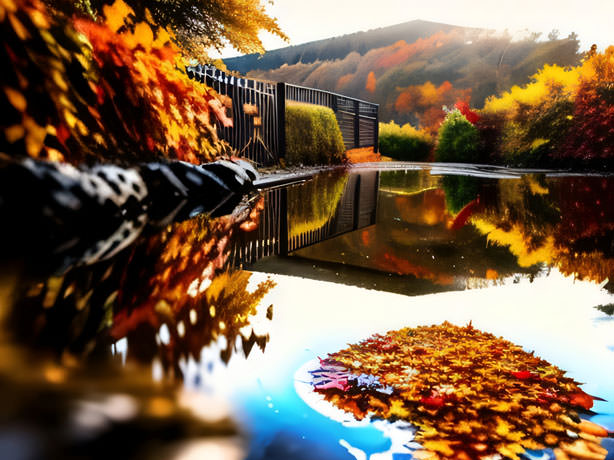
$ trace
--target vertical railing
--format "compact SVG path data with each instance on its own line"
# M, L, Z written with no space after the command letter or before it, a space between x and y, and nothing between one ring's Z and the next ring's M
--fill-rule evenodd
M217 123L219 136L230 144L238 153L260 165L273 165L278 163L280 159L285 157L285 111L286 101L301 102L329 107L334 111L347 149L366 147L373 147L377 152L378 140L378 105L334 93L281 82L275 83L232 76L211 66L198 65L186 68L188 76L211 87L220 94L228 97L227 107L233 120L233 127L229 128Z
M378 104L368 102L326 91L286 83L286 100L327 106L334 111L343 137L346 150L365 147L373 147L377 152L378 144Z
M227 96L226 106L233 121L233 127L224 127L221 123L217 122L218 135L227 142L241 155L253 161L259 165L272 165L277 163L279 159L284 157L285 149L282 136L285 110L280 111L280 99L278 95L278 85L273 83L237 77L230 75L213 67L199 65L187 68L188 76L211 87L222 96Z

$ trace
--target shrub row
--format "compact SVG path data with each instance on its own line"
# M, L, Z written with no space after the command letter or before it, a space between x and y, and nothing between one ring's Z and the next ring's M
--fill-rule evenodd
M430 135L423 131L412 127L409 123L400 126L393 121L389 123L380 123L379 128L379 150L381 154L397 160L406 161L426 161L429 157L433 145L433 141Z

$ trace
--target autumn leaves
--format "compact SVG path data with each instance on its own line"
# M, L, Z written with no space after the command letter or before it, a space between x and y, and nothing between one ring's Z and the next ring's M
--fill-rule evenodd
M214 125L215 117L225 118L214 93L202 84L192 81L179 69L183 67L181 52L172 42L170 34L152 21L135 22L132 10L121 0L103 9L105 19L97 22L83 18L69 20L61 16L53 17L38 0L28 0L16 4L7 0L0 4L0 22L4 44L0 56L6 67L0 80L2 106L7 108L0 127L0 151L13 158L30 157L76 163L101 161L132 162L166 158L198 163L210 161L228 149L218 140Z
M440 325L409 328L374 336L333 354L323 361L321 370L336 378L332 383L314 382L316 391L322 392L327 400L359 418L372 417L390 420L403 419L419 427L416 438L424 450L414 452L414 458L452 458L459 459L503 457L516 459L527 450L556 449L557 458L583 458L604 459L607 453L599 444L601 439L609 434L604 428L579 418L578 414L590 410L594 398L583 392L575 381L565 376L565 372L506 340L477 330L470 324L461 328L446 322ZM373 382L369 383L361 375L372 376Z

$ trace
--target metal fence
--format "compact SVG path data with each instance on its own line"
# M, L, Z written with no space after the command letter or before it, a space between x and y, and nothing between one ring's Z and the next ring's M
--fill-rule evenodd
M261 165L273 165L285 156L285 110L286 100L328 106L334 111L341 131L346 149L365 147L378 147L378 105L334 93L281 82L277 83L232 76L212 66L199 65L187 67L188 76L209 86L226 98L226 106L230 110L233 121L233 128L224 127L218 122L218 135L244 156Z
M333 110L342 133L346 149L377 146L378 142L378 105L342 95L321 90L285 83L285 90L286 100L327 106Z

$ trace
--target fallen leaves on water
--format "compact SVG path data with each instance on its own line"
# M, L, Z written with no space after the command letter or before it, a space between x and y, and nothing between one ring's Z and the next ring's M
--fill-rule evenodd
M609 435L602 427L580 419L578 414L590 410L595 398L585 393L573 379L566 377L564 371L507 340L478 330L470 324L462 328L444 321L441 325L407 328L372 337L331 355L321 363L323 368L332 368L338 376L344 373L346 385L315 385L315 390L324 394L328 401L362 419L369 417L408 421L418 427L416 440L424 447L418 458L448 459L491 458L498 456L516 459L527 450L557 448L559 458L585 458L604 459L607 453L599 444L599 438ZM361 384L360 376L375 378L377 386Z

